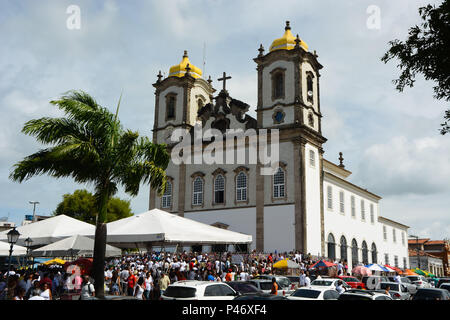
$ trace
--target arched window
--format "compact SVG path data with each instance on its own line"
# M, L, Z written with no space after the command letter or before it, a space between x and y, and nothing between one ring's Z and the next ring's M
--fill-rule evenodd
M200 177L196 177L193 183L193 199L192 204L195 205L201 205L203 202L203 181Z
M285 196L285 173L283 169L279 167L273 177L273 198L284 198Z
M161 207L164 208L170 208L172 204L172 183L169 181L167 181L166 188L164 193L162 197L162 202Z
M166 120L171 120L175 119L176 101L176 94L172 93L170 93L166 95Z
M362 244L362 259L364 264L367 265L369 263L368 258L368 249L366 241L363 241Z
M216 176L214 183L214 202L217 204L222 204L224 203L225 187L225 180L223 176L223 175L220 174Z
M334 235L330 233L328 236L328 245L327 243L328 249L328 258L334 260L336 259L336 245Z
M372 263L377 263L377 248L375 244L376 243L372 243L371 247Z
M313 77L310 73L308 76L307 74L307 101L313 103Z
M246 201L247 199L247 175L243 172L242 171L237 175L236 180L236 201Z
M347 242L345 237L343 236L341 236L340 241L340 256L342 261L347 260Z
M308 122L309 126L314 127L314 121L313 114L311 113L309 113L308 118Z
M277 72L274 76L273 80L274 90L274 97L275 99L284 98L284 74L281 72Z
M358 264L359 260L358 255L358 245L356 239L353 239L351 244L352 246L352 266L354 267Z

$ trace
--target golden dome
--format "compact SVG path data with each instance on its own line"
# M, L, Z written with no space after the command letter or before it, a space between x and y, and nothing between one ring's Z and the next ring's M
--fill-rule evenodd
M277 50L284 49L289 50L294 49L296 43L295 41L296 39L291 32L291 27L290 29L289 21L286 21L285 33L282 37L275 40L272 43L269 50L271 52ZM308 51L308 45L303 41L301 39L299 44L304 50Z
M169 77L171 76L182 77L185 75L186 71L186 67L189 63L190 73L194 78L200 78L202 74L202 70L190 63L187 53L185 49L184 54L181 63L177 65L172 66L169 71Z

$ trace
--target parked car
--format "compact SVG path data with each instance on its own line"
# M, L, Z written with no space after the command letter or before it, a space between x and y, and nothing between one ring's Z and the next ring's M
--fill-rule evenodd
M380 292L365 290L356 289L352 289L348 291L343 293L339 296L338 300L361 300L365 301L376 300L393 300L393 298L389 295Z
M311 287L326 287L334 289L338 286L337 285L338 281L342 281L341 279L337 278L325 278L321 279L317 279L311 282ZM343 281L343 287L345 290L349 290L352 289L350 285Z
M442 283L440 287L440 289L444 289L450 292L450 283Z
M264 293L270 293L271 291L272 286L272 282L271 280L263 279L253 279L249 281L249 282L255 286Z
M301 288L294 291L291 295L287 297L290 300L337 300L339 297L339 293L335 289L331 289L326 287L317 287L313 288Z
M412 297L408 290L406 286L400 283L394 282L382 282L378 285L380 290L386 290L388 286L390 289L389 291L394 300L408 300Z
M360 280L355 277L349 276L338 276L338 278L342 279L344 282L348 284L351 288L360 289L365 289L365 285Z
M440 286L444 283L450 283L450 278L439 278L439 279L436 285L436 288L440 288Z
M274 276L278 285L278 294L285 295L290 295L294 290L295 292L295 283L292 283L286 276L274 275L260 275L255 277L251 280L257 279L261 279L268 280L272 281L272 279Z
M361 281L365 286L366 289L372 290L376 290L378 287L380 282L388 282L390 281L388 277L386 276L379 276L374 275L370 276L363 276Z
M257 293L262 293L262 290L258 288L255 284L249 281L231 281L225 283L234 289L234 290L240 294Z
M450 300L450 295L448 291L444 289L438 288L419 288L417 292L412 298L412 300Z
M416 293L417 291L417 287L416 285L412 283L410 279L404 276L401 276L400 279L400 283L406 286L406 287L411 295ZM391 283L392 282L396 282L394 277L388 277Z
M423 288L432 288L431 284L427 281L425 277L423 276L417 275L419 276L406 276L412 283L416 285L418 289Z
M288 300L286 297L278 295L274 295L265 293L252 293L250 294L246 294L235 297L234 300Z
M285 276L290 280L291 284L291 288L295 290L298 289L299 285L299 276Z
M235 290L225 283L217 283L208 281L186 280L178 281L172 284L165 290L161 296L161 300L231 300L240 294L235 291Z

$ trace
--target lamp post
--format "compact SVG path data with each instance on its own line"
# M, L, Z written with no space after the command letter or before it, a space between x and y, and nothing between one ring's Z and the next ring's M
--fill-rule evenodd
M28 265L29 257L30 253L30 249L32 245L33 241L32 239L28 237L25 241L25 245L27 249L27 256L26 254L27 260L27 267Z
M16 244L19 238L20 234L16 229L16 227L12 227L14 228L8 232L7 235L8 243L10 244L9 257L8 272L7 276L6 285L7 290L9 290L8 284L9 286L9 280L11 264L11 258L14 244ZM10 292L6 293L9 294L9 293Z
M33 205L33 221L31 222L35 222L35 212L36 204L40 204L39 203L38 201L29 201L29 203Z

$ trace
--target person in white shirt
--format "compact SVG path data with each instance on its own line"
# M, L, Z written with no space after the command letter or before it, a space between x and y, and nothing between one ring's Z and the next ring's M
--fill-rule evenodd
M305 285L306 287L310 287L311 285L311 279L309 278L309 274L307 273L305 277Z
M299 283L300 287L304 287L305 285L305 280L306 276L303 270L302 269L299 279Z
M82 285L81 292L80 300L84 300L87 299L92 296L95 296L95 290L94 285L90 282L89 277L90 276L84 275L83 277L83 281Z
M399 274L397 272L395 278L394 276L394 281L397 283L401 283L401 278Z

